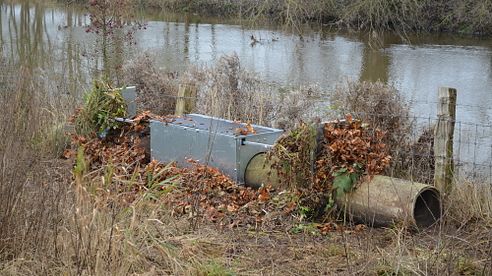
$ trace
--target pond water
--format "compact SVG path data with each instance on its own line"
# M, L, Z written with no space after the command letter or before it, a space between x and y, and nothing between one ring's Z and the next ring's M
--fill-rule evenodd
M122 49L121 59L129 59L142 53L147 53L154 57L159 65L170 70L181 70L188 64L211 64L224 54L237 53L243 66L269 81L290 85L315 84L331 89L341 80L348 78L358 80L379 80L394 84L405 97L412 102L412 111L415 117L436 119L437 95L438 87L443 86L455 87L458 91L457 120L462 123L457 128L457 137L462 143L471 145L467 157L476 163L490 162L491 153L492 87L492 38L482 38L460 37L448 35L423 35L419 37L409 37L411 44L404 42L397 36L385 35L379 47L371 47L366 34L335 33L321 29L304 32L302 37L273 27L263 26L249 27L225 23L217 19L208 19L189 17L175 17L145 14L147 23L146 30L136 31L133 45L124 42L115 46ZM80 8L26 1L18 2L0 2L0 39L2 55L12 60L28 60L33 67L43 65L43 59L62 61L68 64L53 69L81 75L102 61L91 57L97 47L97 35L85 32L90 19ZM487 147L486 151L476 146L482 144ZM260 42L252 45L252 36Z

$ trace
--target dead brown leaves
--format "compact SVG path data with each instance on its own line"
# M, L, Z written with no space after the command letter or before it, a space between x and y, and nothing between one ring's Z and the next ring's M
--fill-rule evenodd
M223 174L215 168L209 167L189 159L190 166L182 169L181 186L173 192L162 198L162 202L172 208L174 215L192 217L199 220L214 222L221 226L230 228L243 226L250 227L269 224L275 227L276 225L275 221L282 221L292 217L292 212L296 209L297 205L295 197L289 197L287 193L282 194L268 186L257 189L239 185Z
M388 153L388 150L383 140L386 134L378 129L370 129L369 126L364 126L362 121L353 119L351 115L347 115L345 121L341 121L325 124L324 129L324 136L327 142L326 147L330 154L334 170L342 168L346 168L350 171L354 169L353 165L358 164L362 167L367 175L373 175L380 174L389 165L391 158Z
M203 165L195 161L189 160L190 166L183 169L182 180L180 188L175 192L163 198L163 202L173 208L174 215L184 215L199 216L200 218L215 222L221 222L225 224L227 217L234 214L251 202L259 200L259 196L258 191L239 185L223 174L217 169Z
M385 146L381 141L383 134L377 131L372 132L365 128L360 121L352 120L324 125L324 154L318 155L316 162L315 185L287 191L277 191L269 187L262 187L258 190L239 185L217 169L189 160L186 167L178 167L174 164L163 164L149 159L147 145L141 141L149 137L149 120L173 121L175 117L160 117L144 111L134 118L133 122L108 134L104 139L72 135L72 148L65 152L65 157L76 159L77 148L82 145L88 166L89 182L95 182L104 177L106 183L112 183L108 190L116 195L123 195L125 204L129 204L143 194L155 193L152 199L169 206L175 216L183 216L199 220L214 222L226 227L250 226L264 224L278 225L296 217L296 211L300 205L319 205L323 195L330 192L333 169L349 166L354 163L366 164L368 173L379 173L389 161ZM282 151L287 156L310 156L309 152L315 148L312 142L314 133L312 128L306 126L283 139L289 142L288 151ZM308 138L311 144L299 147L298 142L302 142L304 136ZM291 151L303 149L303 155L289 155ZM248 133L255 132L250 125L245 125ZM329 229L320 229L321 232Z
M256 131L251 124L252 123L247 123L246 125L239 127L235 129L235 134L238 135L243 135L256 134ZM240 124L241 124L241 122L237 122Z
M90 176L88 183L96 182L106 177L110 167L111 186L109 190L117 197L123 198L125 203L129 204L143 194L153 192L160 198L151 197L172 208L175 216L188 216L219 223L225 226L233 227L247 224L252 225L261 222L265 213L260 210L271 208L265 206L269 204L272 191L270 187L263 187L258 190L239 185L215 168L209 167L190 159L186 167L178 167L174 164L163 164L154 160L150 161L146 154L147 148L141 143L149 134L149 120L157 120L171 122L176 118L172 116L160 117L147 112L143 112L136 116L132 122L117 130L110 133L103 139L98 138L94 135L90 137L72 135L72 147L65 152L66 158L76 159L78 146L84 148L84 158L88 165L86 174ZM249 123L246 127L248 132L254 131ZM125 183L131 182L131 189ZM287 207L292 208L293 204Z
M367 226L363 224L358 224L352 227L347 227L343 225L338 224L334 222L330 222L326 223L317 225L318 230L319 230L321 235L326 235L333 232L342 232L346 234L358 234L363 232L367 230Z

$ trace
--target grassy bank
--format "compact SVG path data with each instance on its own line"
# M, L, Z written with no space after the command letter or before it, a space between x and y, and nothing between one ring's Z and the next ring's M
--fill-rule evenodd
M328 0L317 0L313 1L295 0L230 0L226 1L210 0L192 0L188 1L166 0L145 0L140 2L147 7L169 10L176 12L187 12L205 15L224 16L247 19L253 19L264 18L288 25L297 26L303 23L314 22L333 26L358 30L368 30L406 32L447 32L486 35L492 33L492 0L444 0L440 1L426 0L422 1L406 0L344 0L340 1Z
M208 210L197 208L196 212L181 214L167 204L163 192L139 183L149 183L149 170L134 175L128 169L135 164L115 163L111 159L89 164L87 157L78 153L74 161L60 158L67 141L63 131L59 130L80 103L76 98L66 97L67 79L50 75L49 70L36 75L5 62L0 77L0 108L4 111L0 117L1 134L0 151L0 275L262 275L320 275L490 275L492 268L492 214L490 189L477 183L463 182L450 197L443 220L436 227L413 233L400 224L385 228L356 228L354 224L338 222L319 229L316 225L324 222L308 220L299 212L290 214L288 220L276 221L273 228L253 221L247 225L223 225L196 214L206 214ZM126 82L137 84L142 93L154 99L152 107L144 97L139 105L164 114L172 110L177 84L194 82L200 85L198 111L213 115L273 124L272 119L279 118L292 122L300 117L310 105L308 94L313 94L313 88L299 91L290 87L292 96L278 97L268 95L273 88L242 68L236 57L225 57L213 68L191 68L181 75L164 72L153 66L150 57L126 66ZM347 95L347 101L355 95L372 94L387 98L392 89L380 84L355 84L339 88L337 94ZM192 179L193 175L179 173L167 178L169 184L175 182L202 185L202 179ZM123 143L113 148L106 148L98 154L132 154ZM361 98L359 108L375 108L380 101L374 96L370 101ZM271 109L271 105L283 105L282 110ZM212 100L218 97L224 100L222 105ZM354 108L341 101L339 105L349 109ZM234 100L239 95L244 102Z

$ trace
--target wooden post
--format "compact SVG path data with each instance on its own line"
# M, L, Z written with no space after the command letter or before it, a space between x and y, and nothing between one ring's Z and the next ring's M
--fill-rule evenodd
M197 91L196 87L193 85L179 85L178 96L176 102L175 115L180 116L192 112L195 108L196 103Z
M434 141L435 169L434 182L435 187L439 189L444 196L449 195L452 189L453 183L454 168L453 155L453 140L456 116L456 111L457 91L453 88L441 87L438 92L439 98L438 108L437 112L438 120L435 130Z

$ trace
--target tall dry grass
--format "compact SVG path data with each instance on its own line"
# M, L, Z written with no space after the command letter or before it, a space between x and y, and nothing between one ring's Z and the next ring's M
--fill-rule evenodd
M207 115L257 124L282 128L290 128L300 121L307 121L321 114L317 108L317 104L324 98L325 91L315 86L306 86L286 87L264 81L256 74L244 68L236 54L222 56L215 64L208 66L190 66L183 72L166 72L159 69L149 56L141 56L125 65L125 83L137 84L138 104L139 110L149 110L157 114L173 114L179 85L194 85L197 89L197 97L191 100L196 101L196 109L191 111Z
M210 272L227 273L221 261L214 260L222 254L223 244L211 241L198 233L190 233L188 219L178 220L171 217L170 210L142 195L131 205L121 203L121 195L105 193L107 185L119 185L117 176L112 174L110 166L101 168L106 177L99 181L87 176L90 172L83 169L84 157L80 155L76 164L78 169L74 170L72 161L59 158L66 144L65 124L79 101L79 97L70 97L65 89L72 86L63 75L16 65L1 60L3 69L0 73L0 107L3 111L0 117L0 253L0 275L116 275L137 274L164 275L203 275ZM81 91L69 91L76 94Z
M275 107L272 98L274 92L274 88L257 77L257 75L243 68L237 55L222 56L212 68L201 68L198 74L196 69L186 73L187 78L199 88L197 106L197 112L224 118L231 120L237 120L266 125L271 121L270 112ZM193 76L200 76L198 79Z
M130 274L167 275L285 274L292 273L305 275L322 273L398 275L407 274L430 275L487 275L492 272L491 193L490 187L470 183L461 185L451 194L442 223L433 229L412 233L398 225L385 229L370 229L360 234L341 231L322 237L306 225L304 234L293 234L286 225L286 232L276 233L228 229L210 223L191 228L188 218L175 218L169 210L141 193L131 205L120 199L126 195L108 193L108 185L132 185L113 174L110 166L101 167L99 172L106 177L92 178L93 172L83 170L84 156L79 156L76 162L79 166L73 178L71 162L56 158L63 148L63 132L58 131L60 125L76 104L76 100L62 97L55 87L70 87L62 77L56 85L46 81L50 76L2 63L0 106L4 112L0 118L0 271L2 275L124 275ZM230 69L232 63L224 61L223 69L217 69L215 84L225 91L241 94L242 85L231 85L229 78L244 69ZM229 112L228 105L212 109L218 112ZM304 97L313 90L306 89L298 93L298 97ZM294 96L292 102L285 100L285 106L298 104ZM213 84L203 89L204 97L213 97L206 93ZM297 116L298 109L294 108L291 116ZM190 76L182 75L183 79L190 80Z
M34 72L23 66L17 67L2 60L2 84L0 96L0 107L2 111L0 118L0 125L2 130L0 134L0 211L0 259L5 260L20 258L28 258L32 255L43 253L53 244L55 236L51 230L58 229L60 203L65 196L66 188L60 181L66 181L66 175L61 171L53 171L51 167L57 167L59 163L50 160L63 150L65 141L62 122L67 118L55 109L60 100L47 98L39 91L42 80L34 76Z
M137 86L137 91L138 95L137 100L137 110L148 110L156 114L168 114L174 111L176 102L176 98L178 91L179 82L175 73L169 73L159 69L156 65L151 57L147 55L143 55L126 64L124 67L124 81L125 83Z
M236 1L198 0L183 1L171 0L160 1L152 0L141 1L144 6L179 12L188 12L208 15L237 17L254 21L263 18L294 27L300 31L300 24L316 22L346 28L358 30L385 31L395 31L403 35L409 32L451 32L487 35L492 31L492 2L488 0L446 0L442 1L424 0L420 1L414 0L316 0L312 1L296 0L240 0Z

